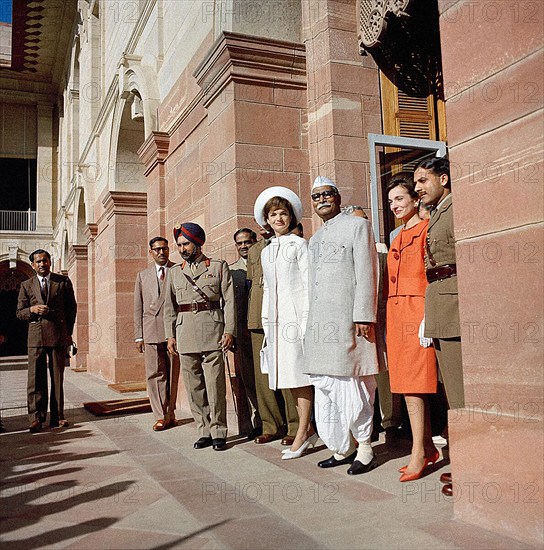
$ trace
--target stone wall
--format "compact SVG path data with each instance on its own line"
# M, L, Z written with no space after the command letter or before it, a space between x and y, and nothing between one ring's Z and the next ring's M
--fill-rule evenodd
M543 215L543 124L542 29L544 5L534 2L462 2L441 2L441 36L449 146L452 165L455 229L457 246L466 408L450 413L451 459L455 485L455 517L535 544L542 543L543 455L542 421L543 413L542 345Z

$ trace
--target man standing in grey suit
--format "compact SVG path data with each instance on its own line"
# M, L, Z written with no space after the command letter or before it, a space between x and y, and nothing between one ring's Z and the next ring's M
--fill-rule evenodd
M176 424L175 411L180 368L178 356L168 356L165 334L163 314L165 281L168 271L174 264L169 261L169 248L167 239L159 236L152 239L149 243L149 253L154 262L152 266L138 273L135 284L134 299L134 323L136 347L140 353L145 353L145 361L147 389L152 410L156 421L153 427L153 431L161 431Z
M30 423L29 432L35 433L40 431L47 415L48 397L47 371L49 370L51 382L50 411L50 428L65 427L69 424L64 417L63 379L67 349L72 343L72 334L77 311L77 306L71 281L68 277L51 272L51 257L48 251L38 249L28 256L37 275L21 283L16 313L17 318L29 323L28 338L28 387L27 391L28 409Z
M304 342L305 356L304 372L310 374L310 379L315 388L315 415L319 436L335 454L317 465L322 469L352 463L347 473L351 475L365 473L376 466L371 441L374 396L376 388L375 375L379 370L375 331L377 316L378 261L374 238L368 221L359 217L342 215L340 210L341 198L337 186L330 179L320 176L313 183L311 197L314 210L324 223L309 240L309 312ZM354 439L360 444L356 451Z

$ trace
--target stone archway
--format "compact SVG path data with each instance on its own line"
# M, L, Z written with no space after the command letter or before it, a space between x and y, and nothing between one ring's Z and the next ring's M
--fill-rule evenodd
M116 382L141 381L145 379L143 359L136 351L134 344L133 290L137 272L147 266L147 183L144 173L144 166L137 153L145 139L145 122L138 104L140 97L137 90L133 89L124 97L118 98L113 114L108 164L108 184L100 199L103 213L98 222L95 236L91 236L94 253L90 261L93 265L88 277L89 299L89 358L87 370L107 380Z
M27 333L28 329L25 323L19 321L16 317L17 300L20 286L23 281L33 276L34 272L29 265L21 261L17 261L15 269L10 269L9 261L0 262L0 310L2 314L0 317L0 357L17 356L26 355L27 351Z

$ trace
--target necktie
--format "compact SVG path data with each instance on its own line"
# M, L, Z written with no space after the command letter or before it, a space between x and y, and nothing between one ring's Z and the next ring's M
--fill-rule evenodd
M164 280L165 276L165 271L164 267L161 266L159 269L159 280L162 281Z
M47 279L45 278L42 279L41 288L41 293L44 304L47 303L48 293Z

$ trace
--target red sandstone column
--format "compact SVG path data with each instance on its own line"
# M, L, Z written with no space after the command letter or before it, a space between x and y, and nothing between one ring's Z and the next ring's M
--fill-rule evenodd
M305 53L303 44L225 32L208 52L195 71L194 76L203 93L203 103L207 117L207 137L199 146L200 171L197 180L191 187L191 200L198 201L208 194L209 204L201 203L204 208L208 205L209 221L209 240L214 242L213 254L231 262L236 260L232 237L235 230L243 226L255 227L253 219L253 206L256 198L263 189L275 185L282 185L290 188L305 200L305 216L309 217L309 179L306 101L306 84ZM190 180L194 173L189 166L185 177Z
M543 262L543 161L542 28L544 8L541 2L442 2L440 27L453 190L466 408L450 412L450 452L454 486L454 511L457 518L539 546L544 541L542 523L544 454L542 431L544 406L543 395L542 298Z
M93 254L92 268L93 273L89 280L90 293L89 304L90 329L88 370L109 381L117 382L145 381L143 357L135 350L133 331L133 293L136 274L147 265L147 226L146 193L106 191L97 202L102 207L97 216L96 233L89 254Z
M152 132L140 148L138 153L145 166L144 176L146 176L148 185L147 198L147 208L148 216L147 221L148 235L149 239L155 236L163 236L170 240L171 228L165 227L165 168L164 163L168 153L170 139L168 134L164 132Z
M87 368L88 355L89 349L89 323L88 300L89 293L88 284L88 250L86 245L72 245L69 260L70 267L68 272L73 285L78 308L75 327L74 326L73 340L77 344L78 352L76 356L71 359L70 364L71 368L79 370Z
M337 0L303 0L303 34L307 55L309 151L310 155L311 179L318 175L324 175L334 180L341 189L344 203L359 204L368 208L370 202L368 133L381 133L381 114L378 70L371 57L360 57L357 36L357 22L356 3Z

